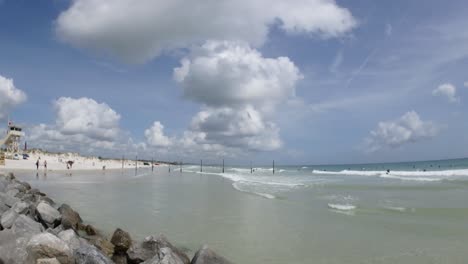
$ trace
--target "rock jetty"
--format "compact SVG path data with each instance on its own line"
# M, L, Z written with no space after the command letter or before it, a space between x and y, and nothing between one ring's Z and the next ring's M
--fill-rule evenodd
M37 189L32 188L28 183L17 180L12 173L5 175L0 173L0 264L106 264L110 263L127 264L229 264L232 263L204 245L191 259L182 251L171 244L164 235L146 237L143 241L133 241L129 233L121 229L117 228L109 240L93 226L84 222L78 213L66 204L58 204Z

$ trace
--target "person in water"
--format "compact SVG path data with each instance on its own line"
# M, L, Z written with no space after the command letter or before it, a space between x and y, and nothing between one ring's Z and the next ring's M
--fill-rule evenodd
M390 172L390 170L388 168L386 174L389 174Z
M47 170L47 162L48 161L44 160L44 169Z

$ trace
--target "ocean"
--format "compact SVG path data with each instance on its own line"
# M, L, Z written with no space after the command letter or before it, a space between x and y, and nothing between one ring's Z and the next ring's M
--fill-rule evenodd
M81 217L109 234L118 226L130 232L136 240L151 234L164 234L178 246L192 254L205 243L235 263L352 263L466 263L468 256L468 158L436 161L350 165L322 165L276 166L274 175L272 168L256 166L251 174L250 167L226 166L224 174L219 166L204 166L201 173L199 165L184 165L181 172L177 166L170 173L167 167L135 170L61 173L57 172L16 172L19 178L44 191L57 201L68 203L80 212Z

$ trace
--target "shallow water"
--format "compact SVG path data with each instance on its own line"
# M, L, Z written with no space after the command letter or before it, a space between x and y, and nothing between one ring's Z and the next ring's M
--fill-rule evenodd
M220 167L204 167L204 173L200 173L198 166L184 166L184 172L168 172L166 167L161 167L152 172L147 169L138 170L95 172L75 172L71 175L51 172L37 175L26 172L17 172L17 176L42 190L58 201L66 202L79 211L83 218L110 233L118 226L140 239L147 235L163 233L178 246L189 249L191 254L205 242L236 263L446 263L466 263L468 238L468 159L460 160L389 164L322 166L294 166L278 167L274 176L270 168L256 168L252 175L249 168L226 168L226 173L220 173Z

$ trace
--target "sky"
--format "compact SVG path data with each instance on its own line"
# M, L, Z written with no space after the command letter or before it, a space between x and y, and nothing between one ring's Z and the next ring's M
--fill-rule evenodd
M234 165L252 162L266 164L275 159L277 164L330 164L405 161L468 157L468 15L468 4L461 0L446 1L300 0L289 1L275 0L203 0L195 3L179 0L36 0L0 0L0 128L5 128L8 118L23 126L28 147L112 157L126 156L195 162L201 159L216 162L225 159Z

